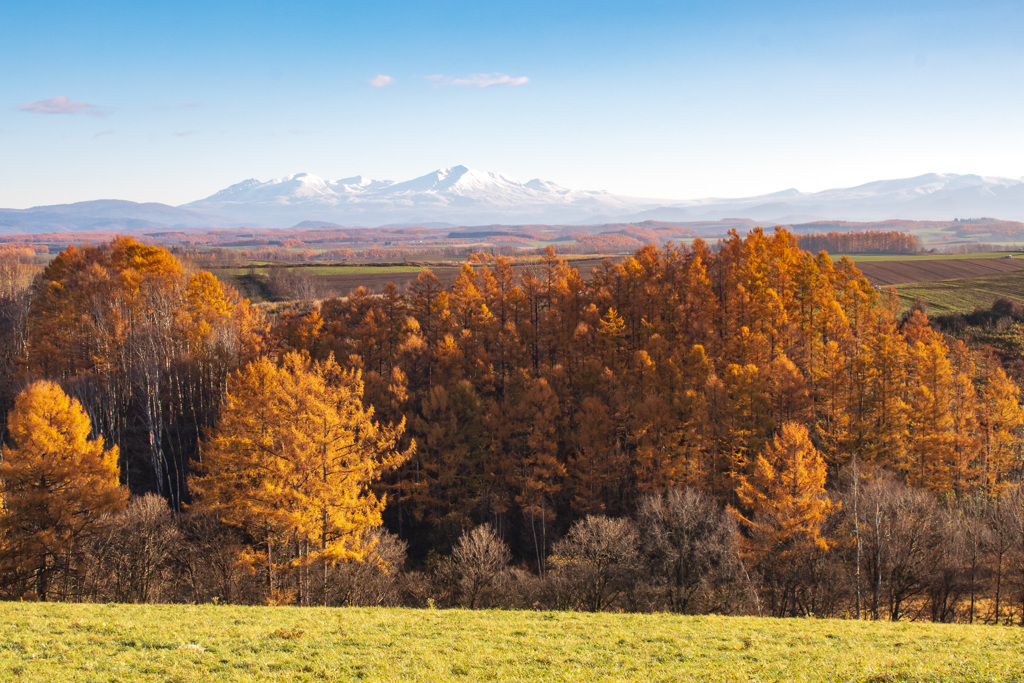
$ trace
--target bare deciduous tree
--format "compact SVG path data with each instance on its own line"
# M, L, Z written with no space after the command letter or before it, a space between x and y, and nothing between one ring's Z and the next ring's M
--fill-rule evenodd
M620 595L630 590L636 583L641 564L638 549L639 545L636 527L630 519L589 515L573 525L566 536L554 545L551 561L557 578L563 582L569 605L591 611L599 611L612 606Z
M664 495L652 495L642 499L636 517L640 540L640 548L647 566L649 579L659 592L667 609L682 613L695 610L714 611L721 609L720 590L735 579L739 571L735 543L737 529L735 521L710 495L692 489L674 490Z
M327 568L326 604L342 606L393 606L402 604L402 575L406 561L407 544L396 536L381 529L373 529L366 533L369 550L365 559L340 562Z
M141 603L174 599L168 584L171 556L180 545L181 537L172 512L164 499L154 493L131 499L124 513L117 517L111 529L96 546L99 564L109 582L107 589L108 597L117 602Z
M934 557L935 523L938 507L933 495L926 491L914 490L888 476L881 476L873 482L862 488L858 512L860 516L859 525L863 547L862 560L865 564L864 575L870 584L871 610L873 618L877 619L885 613L893 622L904 616L904 608L908 600L920 595L926 591Z
M452 552L452 556L441 563L438 570L438 579L449 587L453 601L470 609L483 605L493 605L498 597L494 592L508 579L508 566L511 560L511 554L506 544L499 538L490 525L484 524L462 534Z

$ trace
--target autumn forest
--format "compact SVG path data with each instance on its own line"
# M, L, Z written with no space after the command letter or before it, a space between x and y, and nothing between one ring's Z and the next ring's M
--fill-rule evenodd
M190 260L122 237L98 246L68 247L38 273L17 249L0 252L0 403L1 425L0 595L9 599L503 607L835 616L1000 623L1024 621L1024 417L1017 380L1003 356L936 329L922 309L903 311L893 292L872 287L850 260L802 251L793 233L756 229L718 242L645 248L581 274L549 246L536 266L518 267L509 255L473 254L450 285L426 270L406 288L257 306ZM848 238L824 235L800 244L822 249ZM898 252L917 247L896 239Z

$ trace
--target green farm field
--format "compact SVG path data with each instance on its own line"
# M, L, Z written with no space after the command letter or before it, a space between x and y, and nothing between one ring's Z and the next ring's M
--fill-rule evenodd
M1015 627L738 617L495 611L151 605L111 605L4 603L0 611L0 679L15 681L459 681L603 681L607 680L706 681L1024 681L1024 630Z
M917 299L927 302L929 314L936 315L955 313L970 313L977 308L988 309L997 298L1007 298L1024 303L1024 273L983 277L958 279L897 285L896 290L905 307L909 307Z

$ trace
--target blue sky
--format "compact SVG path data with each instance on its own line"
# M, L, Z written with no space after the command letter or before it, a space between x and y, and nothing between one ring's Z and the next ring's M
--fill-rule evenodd
M457 163L522 179L540 177L566 186L653 197L743 196L794 187L810 191L935 171L1024 177L1024 11L1014 2L602 2L431 3L362 2L40 2L6 3L0 17L0 207L18 207L104 198L183 204L250 177L265 179L303 171L334 179L355 175L402 180Z

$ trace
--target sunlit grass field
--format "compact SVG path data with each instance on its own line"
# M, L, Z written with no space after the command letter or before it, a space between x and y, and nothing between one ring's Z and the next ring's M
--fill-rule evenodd
M8 603L0 605L0 681L393 681L505 680L510 681L609 681L613 680L708 681L783 680L804 681L1024 681L1024 629L1012 627L737 617L452 610L360 609L161 605L157 606Z

